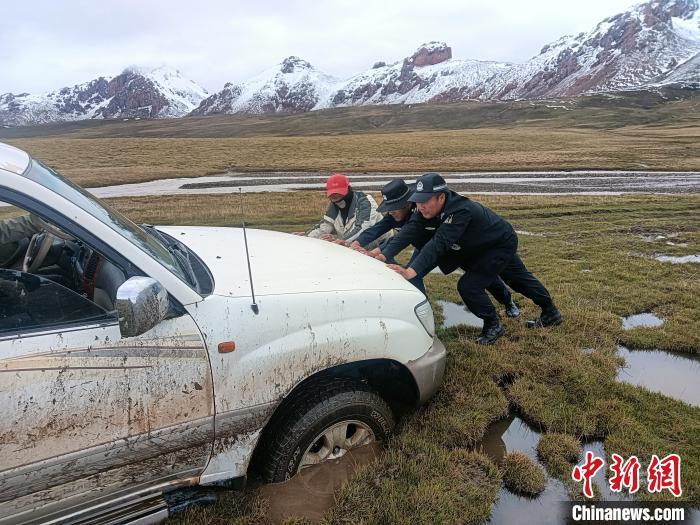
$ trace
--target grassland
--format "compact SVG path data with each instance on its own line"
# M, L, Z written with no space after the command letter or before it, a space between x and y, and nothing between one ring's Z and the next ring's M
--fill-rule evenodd
M487 518L504 474L486 457L470 450L481 438L489 423L504 416L510 408L543 431L566 434L553 437L561 449L577 448L566 436L579 440L605 439L607 454L638 455L645 468L651 454L679 453L683 459L683 500L700 505L700 409L614 380L620 362L615 353L618 343L634 348L654 348L697 353L700 349L700 270L697 265L667 265L651 258L656 252L678 255L700 253L700 196L640 196L608 197L493 196L479 199L509 219L517 228L544 236L521 236L520 252L530 268L547 284L567 319L561 327L539 331L525 330L521 320L506 320L507 335L493 347L481 347L473 343L477 330L462 326L440 331L449 351L446 383L432 403L404 422L382 458L364 468L337 493L336 504L325 516L325 523L479 523ZM165 198L155 210L147 199L117 199L111 203L138 220L160 223L238 225L243 211L250 226L286 231L299 230L317 220L325 198L319 193ZM253 491L225 495L212 507L191 509L177 520L182 523L266 523L265 502ZM620 316L643 311L653 311L666 320L662 327L623 331ZM430 276L426 279L430 298L459 302L455 285L457 277ZM567 477L567 452L547 451L551 474ZM535 307L520 297L524 319L538 314ZM663 239L645 240L662 234L677 244L670 247ZM581 348L593 348L592 354L581 353ZM641 498L652 497L640 490Z
M541 453L552 476L567 477L571 454L584 439L604 439L608 454L637 455L645 468L651 454L679 453L683 459L683 501L700 505L700 409L614 380L621 360L615 355L617 345L700 353L700 270L697 264L675 265L654 261L653 254L683 255L700 253L700 195L657 196L640 195L613 197L488 196L479 199L506 217L518 229L542 235L520 237L520 252L528 266L548 286L567 319L561 327L538 331L525 330L522 320L506 320L507 335L491 348L475 345L476 330L461 326L439 331L449 353L445 384L431 404L405 420L380 459L362 468L336 495L336 502L323 519L325 523L481 523L488 517L505 473L487 457L472 450L490 423L513 411L552 437ZM173 121L110 123L84 123L0 132L0 139L24 148L82 185L96 186L183 176L198 176L229 170L392 171L549 169L629 169L700 170L700 134L698 100L613 102L591 98L557 109L525 102L506 105L365 108L291 117L184 119ZM155 207L152 198L113 199L112 204L137 221L162 224L239 225L242 218L252 227L289 231L301 230L318 220L326 202L321 192L303 193L159 197ZM252 489L242 493L225 493L215 506L191 509L174 521L182 523L269 523L265 501ZM430 276L425 280L439 321L438 299L459 302L455 276ZM620 316L644 311L652 311L667 320L661 327L623 331ZM520 297L524 319L536 316L536 308Z
M344 108L297 115L244 116L219 116L150 121L109 122L92 121L0 130L0 140L19 146L84 186L100 186L175 177L195 177L228 171L346 171L350 172L419 171L586 169L700 170L700 98L695 95L683 100L668 100L647 94L612 99L601 96L555 101L518 101L514 102Z

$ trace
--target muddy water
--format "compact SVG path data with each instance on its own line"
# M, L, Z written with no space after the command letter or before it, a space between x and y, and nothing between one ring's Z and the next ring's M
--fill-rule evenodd
M685 354L673 353L657 350L631 350L623 346L618 346L618 355L625 359L625 365L618 370L617 379L623 382L644 387L651 391L658 392L683 401L692 405L700 406L700 357L696 354Z
M463 306L455 303L440 300L436 302L442 306L444 319L443 327L446 328L462 324L477 328L483 328L483 320L477 317Z
M260 488L260 494L269 502L269 510L268 515L275 523L281 523L293 516L305 518L314 523L319 522L324 513L334 504L334 492L348 480L360 466L369 463L380 455L382 450L381 445L376 442L350 451L338 459L325 462L302 470L291 479L285 482L265 485Z
M627 330L639 327L656 327L664 325L664 320L651 313L639 313L622 318L623 324L623 328Z

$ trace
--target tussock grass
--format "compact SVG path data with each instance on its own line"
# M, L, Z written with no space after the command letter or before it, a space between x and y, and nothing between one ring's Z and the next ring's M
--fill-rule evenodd
M501 468L503 472L503 480L507 489L514 493L532 497L536 496L544 491L547 481L546 476L542 469L531 459L525 454L521 452L511 452L506 455L502 463Z
M543 434L538 443L537 450L538 457L544 464L550 474L560 479L569 479L573 467L578 461L582 450L581 445L577 439L571 435L560 433L552 432Z

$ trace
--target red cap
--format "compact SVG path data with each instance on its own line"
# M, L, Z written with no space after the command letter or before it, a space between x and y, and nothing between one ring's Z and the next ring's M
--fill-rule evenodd
M334 194L338 194L343 196L347 195L350 183L348 178L346 175L339 173L333 173L328 179L326 183L327 196L330 196Z

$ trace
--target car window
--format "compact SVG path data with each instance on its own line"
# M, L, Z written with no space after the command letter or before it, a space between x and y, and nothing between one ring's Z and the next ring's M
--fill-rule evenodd
M107 311L81 295L57 283L39 275L25 273L17 270L0 269L0 335L11 333L22 333L67 325L88 324L109 321L116 321L116 313Z
M162 265L176 275L185 282L189 284L187 277L174 256L164 245L130 220L87 191L71 182L56 172L34 159L30 168L23 175L29 179L49 189L68 200L105 224L154 258Z

